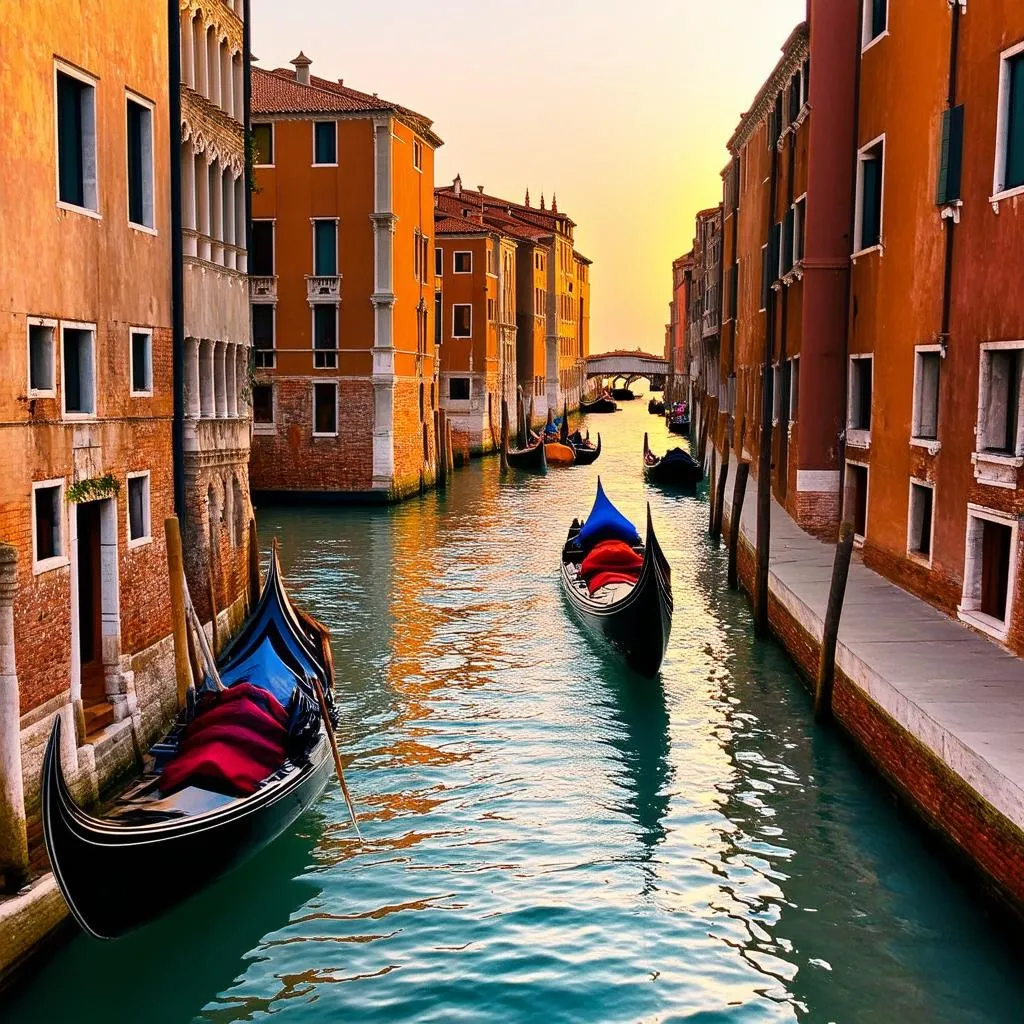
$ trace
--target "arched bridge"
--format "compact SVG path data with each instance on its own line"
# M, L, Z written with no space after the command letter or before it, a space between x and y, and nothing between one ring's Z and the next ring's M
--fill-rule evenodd
M638 349L633 351L623 350L593 354L586 358L586 373L588 378L612 379L613 383L621 379L625 380L627 388L632 381L641 378L647 378L655 390L661 387L669 370L669 363L663 357L643 352Z

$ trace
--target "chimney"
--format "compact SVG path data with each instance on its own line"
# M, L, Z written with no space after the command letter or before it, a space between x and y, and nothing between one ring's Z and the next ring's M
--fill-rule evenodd
M524 204L528 209L531 205L530 200L529 188L527 187L525 194Z
M458 173L453 181L453 190L455 195L457 196L461 195L462 189L462 184L461 175Z
M551 209L553 213L558 213L557 202L557 194L553 192L552 200Z
M290 62L295 69L295 78L297 83L303 85L309 85L310 79L310 67L312 62L301 50L297 57Z
M484 194L484 187L483 185L479 185L477 186L479 194Z

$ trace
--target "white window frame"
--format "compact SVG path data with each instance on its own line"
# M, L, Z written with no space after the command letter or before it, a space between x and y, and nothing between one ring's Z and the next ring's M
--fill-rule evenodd
M258 125L269 125L271 132L271 154L272 162L268 164L253 163L253 168L274 168L276 159L276 125L274 121L259 120L250 124L250 130L252 130Z
M864 469L866 478L865 489L865 501L864 534L854 532L854 543L856 547L862 547L867 536L870 512L870 464L866 461L854 458L846 458L847 469L852 466ZM849 511L845 507L846 494L850 490L844 486L843 505L844 518Z
M252 426L254 435L275 435L278 418L278 391L274 381L264 380L257 380L253 387L269 387L271 391L271 414L272 418L269 423L257 422L253 410L253 417Z
M310 340L313 357L314 370L330 370L337 369L340 362L340 305L335 299L330 302L310 302L311 330ZM316 316L318 308L329 307L333 308L335 323L335 346L334 350L316 348ZM316 357L318 353L334 356L335 366L316 367ZM275 367L276 365L276 308L275 306L274 320L275 332Z
M58 58L54 58L53 81L53 105L56 204L61 209L85 215L97 219L102 219L100 207L99 154L97 101L98 84L99 80L86 72ZM91 179L87 172L86 148L83 141L83 181L86 203L90 200L90 187L95 206L79 205L65 201L60 198L60 158L58 112L58 72L78 80L92 89L92 174Z
M337 437L339 420L339 396L340 388L336 379L322 379L314 378L311 382L311 418L312 434L313 438L322 437ZM317 432L316 427L316 385L333 385L335 394L335 430L331 432Z
M773 386L772 399L772 422L773 426L778 424L781 411L781 387L783 379L783 362L773 364L772 382Z
M55 398L57 391L57 382L59 374L59 354L58 349L59 333L58 329L59 323L57 319L37 317L28 317L26 328L26 352L27 356L26 377L29 398ZM41 389L33 388L31 384L31 327L42 327L51 329L51 387L47 389Z
M470 403L473 398L473 380L471 376L462 374L450 374L447 378L448 392L446 399L446 403ZM469 393L465 399L452 398L450 393L451 387L451 381L456 379L467 381Z
M890 9L892 0L886 0L886 21L885 26L879 34L869 38L871 9L872 0L863 0L862 11L862 29L861 52L863 54L881 40L889 36L889 27Z
M152 397L154 392L153 367L153 331L150 327L129 326L128 333L129 365L129 388L131 397ZM135 334L145 334L148 338L148 370L149 390L139 391L134 388L134 338Z
M958 618L1001 642L1008 636L1015 598L1017 567L1017 551L1019 536L1019 519L1008 516L991 509L968 502L965 548L965 560L961 601L957 608ZM980 611L980 598L975 594L980 591L983 560L976 549L978 544L972 537L972 532L980 528L974 524L986 520L1011 528L1011 537L1005 614L1003 621Z
M338 127L337 120L327 119L314 119L312 122L312 143L311 166L316 167L339 167ZM333 125L334 133L335 161L323 163L317 161L316 156L316 145L317 127L322 124ZM276 160L276 152L273 154Z
M414 137L412 141L412 166L415 171L422 173L423 155L423 142L418 138Z
M65 499L65 478L55 478L42 481L33 481L31 487L32 568L34 576L70 564L67 506ZM59 518L61 549L61 554L39 560L37 549L36 506L36 491L55 487L59 488L59 499L60 514Z
M97 341L97 324L91 323L68 321L60 321L59 340L62 371L61 378L61 408L62 418L66 420L80 420L84 421L95 420L98 415L98 397L99 393L98 370L96 355ZM68 411L66 407L67 391L63 378L63 354L65 333L68 329L89 331L91 335L91 358L93 374L93 411L87 413Z
M434 276L437 277L443 276L444 254L442 246L434 246Z
M941 448L941 443L938 437L939 427L939 392L936 393L936 438L932 439L921 436L917 433L920 428L920 414L922 377L920 372L921 366L921 356L935 354L940 358L939 381L939 388L941 388L942 371L941 364L943 350L941 345L917 345L914 350L914 368L912 402L912 416L910 445L928 449L931 454L937 453Z
M473 270L473 254L472 250L455 250L453 253L453 259L452 264L453 270L453 274L463 275L468 274L472 274ZM469 270L459 271L457 268L457 260L460 255L464 255L469 257Z
M254 361L254 369L276 369L277 364L276 360L277 352L277 331L276 318L277 302L250 302L250 326L251 328L252 309L258 306L271 308L272 336L273 344L270 349L258 348L252 343L250 347L250 353ZM271 353L271 365L255 366L255 361L257 354Z
M800 354L790 357L790 387L788 409L788 420L791 427L798 417L794 415L794 393L798 396L799 392L798 386L794 386L794 382L799 385ZM799 402L797 398L796 414L799 414Z
M312 261L311 265L313 277L340 277L340 218L336 217L310 217L311 229ZM335 226L335 275L328 275L318 274L316 267L317 250L316 225L320 222L333 222ZM277 269L276 256L276 224L274 234L274 250L275 270Z
M851 258L856 259L871 253L884 250L884 230L887 136L885 132L858 149L857 154L856 186L855 195L854 250ZM864 177L863 172L864 166L867 161L867 152L882 144L882 166L880 187L879 242L864 249L862 235L863 191Z
M993 185L993 193L989 200L995 205L1001 200L1024 194L1024 185L1006 189L1006 167L1008 152L1008 129L1010 89L1009 66L1010 60L1024 54L1024 39L1000 53L996 146ZM998 205L994 206L998 213Z
M926 567L931 568L934 555L935 511L935 483L921 478L911 477L909 481L908 498L907 539L907 556L913 561ZM931 520L929 530L929 554L925 555L911 547L911 539L913 528L914 494L915 487L931 490Z
M870 447L871 441L871 428L854 427L852 423L853 402L854 364L866 360L871 362L871 406L869 412L869 422L873 423L874 372L873 359L873 353L853 353L848 356L848 375L846 425L846 439L849 446L864 448Z
M456 340L461 340L472 339L473 335L473 307L472 303L452 303L451 326L451 337ZM456 321L455 310L461 307L468 308L470 312L469 325L469 333L464 335L455 333Z
M999 459L1000 456L981 451L982 439L986 432L985 402L987 385L989 384L989 374L986 370L987 354L994 351L1007 350L1017 350L1021 352L1020 356L1022 377L1024 377L1024 340L985 342L980 344L979 359L979 377L978 410L976 426L976 454ZM1020 387L1018 398L1018 422L1016 446L1012 456L1001 457L1018 459L1024 456L1024 387Z
M765 293L764 285L763 281L758 281L758 298L759 304L758 313L762 313L766 312L766 306L760 304L762 297ZM761 270L763 275L766 271L766 263L765 259L769 246L766 242L761 248Z
M126 534L129 550L151 543L153 539L152 526L151 497L152 493L151 482L151 474L149 470L144 471L128 472L126 476L125 494L126 502ZM145 479L144 505L145 525L145 535L137 538L132 536L131 517L130 481L136 479Z
M155 136L155 103L129 89L125 89L126 146L125 155L126 183L125 187L126 217L130 228L156 236L158 232L156 225ZM143 196L143 216L149 218L141 223L130 220L130 182L128 172L127 127L127 106L130 101L149 111L148 183L144 177L144 192L149 192ZM143 152L144 169L146 153Z
M792 205L793 213L793 230L792 243L793 263L794 267L802 263L805 257L806 233L807 191L794 200ZM799 258L796 254L798 249L797 243L798 237L803 243L799 248Z

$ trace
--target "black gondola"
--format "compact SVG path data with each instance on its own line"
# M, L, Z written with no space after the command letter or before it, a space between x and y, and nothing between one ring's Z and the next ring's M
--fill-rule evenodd
M628 665L642 675L653 677L659 671L669 639L673 609L670 568L655 536L649 505L647 510L646 543L642 543L636 531L609 503L599 480L597 495L589 519L582 524L574 520L562 551L561 581L570 605L590 631L607 639L625 658ZM629 528L618 537L642 560L632 579L623 578L590 591L596 577L586 578L586 558L601 542L589 543L588 522L601 524L602 532L594 535L608 539L603 525L613 519Z
M628 388L613 388L611 392L612 398L618 401L633 401L637 396Z
M664 485L684 487L695 487L703 478L703 471L700 465L689 453L680 448L672 448L662 457L655 456L649 448L648 435L644 435L643 468L644 476L649 482Z
M663 415L665 412L665 405L663 401L658 401L651 397L648 404L648 413L656 415Z
M516 449L506 448L506 458L509 466L520 470L543 473L547 472L547 462L544 444L540 439L524 448Z
M601 436L598 432L596 447L592 442L581 438L578 443L570 437L570 441L576 453L576 464L581 465L589 465L597 461L601 453ZM578 436L578 430L574 436Z
M680 435L688 435L690 428L690 419L688 413L680 416L672 415L668 416L668 430L672 433Z
M193 782L164 795L161 791L162 773L175 763L178 744L191 722L202 723L205 712L202 701L196 717L184 712L162 743L156 745L144 776L97 817L80 809L71 797L60 762L61 717L55 719L44 756L41 795L44 838L54 876L74 917L85 931L98 938L115 938L153 919L196 892L285 831L321 795L333 768L331 748L312 680L316 679L325 694L332 693L334 674L327 630L292 606L284 590L275 549L261 599L218 661L218 671L227 688L248 682L273 693L273 687L293 686L292 719L304 721L305 743L286 746L287 756L246 795L230 795L227 787Z
M616 403L605 394L601 394L598 398L591 400L581 398L580 405L580 411L582 414L603 413L612 413L617 411L618 407Z

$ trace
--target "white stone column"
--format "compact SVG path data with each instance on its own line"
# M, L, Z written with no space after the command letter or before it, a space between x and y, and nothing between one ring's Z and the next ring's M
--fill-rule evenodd
M201 15L198 11L192 22L192 27L195 74L195 91L203 95L208 95L207 57L206 36Z
M185 419L198 419L201 415L200 353L200 343L198 339L188 336L185 340Z
M12 546L0 543L0 867L6 891L15 893L27 879L29 865L21 753L19 684L16 667L13 604L17 589L17 552Z
M223 264L224 259L223 234L223 193L221 185L222 180L219 161L210 164L208 178L208 188L210 211L211 261L218 264Z
M126 681L121 669L119 568L118 553L118 511L116 499L111 498L102 502L100 508L101 639L105 695L112 709L115 721L122 721L130 716L133 708L129 706Z
M218 49L218 70L220 77L220 105L225 113L232 114L233 108L233 81L230 68L230 57L226 39L220 41Z
M245 183L243 175L234 179L235 227L236 243L240 250L236 258L236 269L243 272L247 272L247 239L245 205Z
M246 344L238 344L237 349L236 371L237 375L236 389L237 403L237 415L248 418L250 411L251 395L249 399L245 397L248 390L246 386L248 375L250 356L250 346Z
M215 26L211 25L207 30L206 39L207 61L207 98L215 105L220 105L220 89L219 48L216 36Z
M218 340L215 344L214 357L214 384L215 414L217 418L226 418L228 414L226 372L226 355L227 343Z
M190 143L183 143L181 151L182 195L182 218L183 228L186 233L183 239L183 250L185 255L197 256L198 252L198 242L197 238L187 233L197 231L197 204L195 170L195 155Z
M221 174L220 185L222 199L223 221L223 235L225 244L224 255L224 265L230 269L234 269L236 265L235 256L235 248L237 244L235 236L235 200L232 176L230 170L225 168Z
M225 371L226 395L227 416L233 418L238 416L238 358L239 346L234 343L228 343L225 348L227 349Z
M209 183L209 167L204 155L197 155L196 159L197 229L200 236L198 240L198 253L199 257L207 260L211 260L211 248L210 237L211 229Z
M195 89L195 72L194 39L192 28L191 19L183 15L180 20L181 70L182 82L191 88Z
M233 118L240 122L244 122L244 90L243 67L241 54L236 52L232 59L234 106L232 113Z
M200 414L202 418L209 418L215 416L214 351L214 343L206 338L199 342Z

